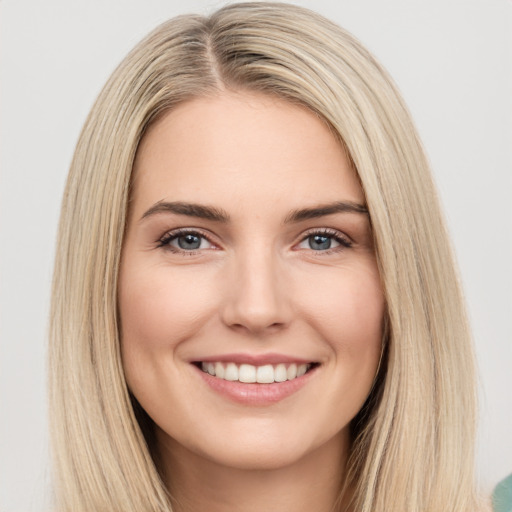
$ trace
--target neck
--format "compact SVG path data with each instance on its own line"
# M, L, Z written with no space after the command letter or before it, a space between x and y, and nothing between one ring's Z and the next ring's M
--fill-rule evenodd
M259 512L263 510L278 510L282 512L327 512L348 511L345 498L340 502L340 491L345 475L348 446L346 436L338 436L308 454L300 460L283 467L268 469L243 469L224 466L194 453L166 436L164 441L159 434L159 443L163 477L172 497L173 512L189 512L206 509L210 512L224 512L236 510L238 512Z

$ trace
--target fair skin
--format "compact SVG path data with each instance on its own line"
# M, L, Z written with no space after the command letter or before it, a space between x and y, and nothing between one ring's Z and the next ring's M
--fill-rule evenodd
M339 491L350 444L349 425L371 390L380 359L384 303L363 192L344 151L323 122L310 111L278 99L253 93L226 92L185 102L156 122L144 137L137 154L127 230L123 249L119 290L123 363L129 388L154 422L163 475L174 499L176 511L331 511Z

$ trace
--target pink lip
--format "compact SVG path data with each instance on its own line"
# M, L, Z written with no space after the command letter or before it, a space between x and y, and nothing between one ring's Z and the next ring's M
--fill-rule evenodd
M198 362L226 362L224 363L232 362L238 364L250 364L256 366L262 366L268 364L276 365L281 363L288 364L305 364L312 363L313 361L277 353L259 354L251 354L233 353L231 354L225 354L214 356L209 356L195 360Z
M196 366L192 365L195 370L207 385L215 392L235 402L250 406L266 406L280 401L292 395L304 387L317 372L317 367L315 367L302 376L289 381L268 384L252 383L243 383L236 381L229 381L209 375ZM211 361L223 361L218 359L211 359ZM228 360L234 362L232 358ZM281 358L280 362L284 362Z

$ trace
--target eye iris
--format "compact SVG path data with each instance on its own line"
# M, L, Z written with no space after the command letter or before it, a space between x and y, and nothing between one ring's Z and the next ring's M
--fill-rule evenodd
M321 235L314 235L309 238L309 245L311 249L316 250L325 250L330 248L331 246L331 238L327 236Z
M201 244L201 239L199 236L191 234L180 236L177 240L180 248L185 250L189 250L198 249Z

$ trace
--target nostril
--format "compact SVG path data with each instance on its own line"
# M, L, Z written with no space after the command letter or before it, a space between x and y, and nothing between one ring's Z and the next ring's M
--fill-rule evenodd
M279 279L274 276L268 276L257 281L254 275L251 279L238 282L234 287L222 311L222 318L225 325L238 332L249 332L253 333L272 332L282 329L289 324L293 316L292 308L289 302L289 297L278 283Z
M227 325L232 330L241 334L245 334L249 333L255 335L255 336L272 334L286 328L287 323L283 322L271 322L259 321L253 318L252 319L248 319L242 322L238 322Z

